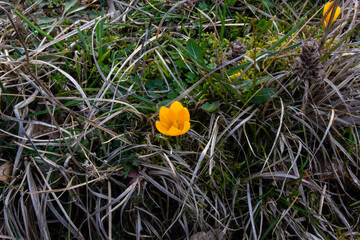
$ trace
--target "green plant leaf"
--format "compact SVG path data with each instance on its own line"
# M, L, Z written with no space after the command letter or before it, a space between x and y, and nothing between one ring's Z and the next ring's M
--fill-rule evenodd
M248 79L246 80L242 80L238 85L237 83L236 88L245 90L244 89L248 90L252 88L254 84L254 79ZM262 77L258 80L256 80L255 85L256 86L257 86L262 82L263 84L273 79L269 76L263 76L265 77Z
M211 103L208 102L204 103L201 107L203 110L210 113L216 111L219 107L219 102L215 102Z
M250 99L249 103L256 103L260 104L265 102L269 100L275 93L276 95L277 89L273 88L262 88L256 93L254 97Z
M265 32L268 28L268 21L265 19L260 19L258 25L257 23L257 27L260 31Z
M42 18L36 18L37 24L41 27L46 27L52 24L58 20L54 18L44 17L40 17Z
M193 39L189 39L187 42L187 47L186 47L189 53L198 60L202 63L204 63L203 54L203 53L200 48L196 41Z
M66 1L65 3L64 10L64 14L65 16L67 12L76 4L77 4L78 0L69 0L71 1Z
M167 99L165 100L164 100L158 103L158 109L159 109L163 106L165 106L171 102L173 100Z

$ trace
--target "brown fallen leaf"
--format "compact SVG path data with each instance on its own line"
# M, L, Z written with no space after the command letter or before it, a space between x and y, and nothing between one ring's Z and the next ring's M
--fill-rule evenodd
M13 166L11 161L7 161L9 162L6 162L0 166L0 181L7 183L8 183L8 180L10 176L11 178L12 166Z

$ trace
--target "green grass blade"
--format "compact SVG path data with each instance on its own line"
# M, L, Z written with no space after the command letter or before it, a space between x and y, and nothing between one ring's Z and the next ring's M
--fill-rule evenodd
M49 35L41 29L28 20L27 18L17 11L15 11L16 16L17 15L25 22L31 27L40 33L47 38L52 41L53 40L55 39ZM65 48L59 43L54 44L62 50L65 50Z

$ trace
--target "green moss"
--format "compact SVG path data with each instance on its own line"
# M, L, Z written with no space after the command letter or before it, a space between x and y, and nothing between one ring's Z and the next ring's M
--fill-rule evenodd
M262 37L258 37L258 36L254 38L253 35L249 35L244 38L241 38L242 42L248 45L247 55L237 64L239 65L243 64L249 61L255 61L256 57L260 54L264 52L277 42L282 36L277 34L268 34ZM288 59L283 57L281 58L277 58L274 60L273 58L269 58L263 61L256 63L258 67L252 66L241 76L241 80L245 80L254 79L268 74L263 71L267 68L268 72L270 70L276 72L282 70L287 66ZM238 70L235 74L229 76L229 79L233 81L237 79L243 72L246 68ZM286 42L283 42L278 50L286 46ZM270 63L270 67L268 69L267 67ZM281 53L284 54L285 52Z

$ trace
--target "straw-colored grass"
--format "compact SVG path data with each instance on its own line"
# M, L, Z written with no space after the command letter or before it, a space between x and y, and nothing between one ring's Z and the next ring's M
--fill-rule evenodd
M358 0L336 0L333 4L341 7L340 17L324 29L322 11L325 1L230 1L117 1L28 0L0 2L1 21L0 50L0 171L1 190L0 239L271 239L359 239L360 151L359 125L360 121L360 17ZM155 126L160 106L169 106L175 99L189 109L192 128L184 135L172 137L159 133Z

